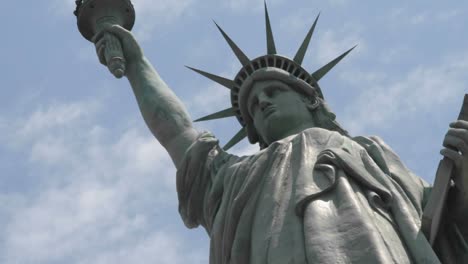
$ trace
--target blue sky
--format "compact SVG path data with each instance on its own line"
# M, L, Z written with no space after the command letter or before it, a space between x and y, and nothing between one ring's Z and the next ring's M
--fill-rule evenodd
M167 155L145 126L128 83L125 79L117 80L97 62L93 45L79 35L73 14L74 0L48 0L44 1L8 1L2 4L0 19L3 29L0 47L2 86L0 92L0 263L207 263L209 241L203 229L187 230L178 215L175 187L175 170ZM316 15L322 13L303 66L311 72L356 44L357 48L320 82L325 97L341 123L353 135L379 135L394 149L414 172L431 182L440 156L438 152L449 123L455 119L468 85L468 64L467 5L461 1L440 2L408 1L293 0L269 0L268 4L278 52L290 57L294 55ZM194 118L225 108L229 103L227 90L186 69L186 64L232 79L240 66L212 22L216 20L252 59L266 52L264 29L263 0L228 0L220 2L211 0L134 0L137 16L134 32L145 52L163 78L183 101ZM213 131L224 145L239 127L234 119L196 124L198 128ZM243 142L232 151L239 154L253 153L257 148Z

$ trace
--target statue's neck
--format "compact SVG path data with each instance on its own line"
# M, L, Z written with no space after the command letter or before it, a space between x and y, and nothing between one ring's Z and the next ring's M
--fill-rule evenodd
M294 126L290 126L290 129L284 130L285 131L281 133L277 135L276 135L275 139L268 143L269 144L273 143L274 142L285 138L290 136L298 134L309 128L317 127L316 124L312 121L308 122L304 122L299 124L297 124Z

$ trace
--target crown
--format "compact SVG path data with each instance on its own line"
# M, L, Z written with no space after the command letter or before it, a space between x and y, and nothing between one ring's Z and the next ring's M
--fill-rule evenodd
M227 150L242 140L247 136L252 144L259 142L258 136L252 127L250 119L243 109L241 96L248 87L254 77L260 75L269 76L273 78L281 78L289 80L294 80L301 84L299 87L307 94L313 93L323 99L323 94L317 82L324 76L348 54L357 46L351 48L311 74L301 66L311 39L315 29L320 13L317 16L296 54L292 60L286 57L277 54L267 7L266 0L264 3L266 31L267 54L251 60L244 53L216 22L214 22L224 38L242 65L242 67L233 80L219 76L191 67L186 67L229 89L231 93L231 107L203 117L193 121L196 122L218 119L235 116L242 127L222 149Z

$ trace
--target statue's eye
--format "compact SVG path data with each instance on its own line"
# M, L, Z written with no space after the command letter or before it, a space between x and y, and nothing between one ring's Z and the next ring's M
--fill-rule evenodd
M278 87L275 87L274 91L273 89L273 95L275 95L279 94L283 91L282 88Z
M255 96L251 101L249 106L249 110L250 114L253 114L256 109L258 105L258 97Z
M273 87L269 87L266 91L267 95L271 97L275 96L286 90L285 88L277 86L271 86Z

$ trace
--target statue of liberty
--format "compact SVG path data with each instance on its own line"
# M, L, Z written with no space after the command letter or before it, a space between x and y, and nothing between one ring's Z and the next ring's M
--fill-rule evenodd
M336 121L336 117L326 103L318 81L352 50L352 48L311 74L301 66L317 22L318 15L293 59L278 55L267 10L265 6L267 54L254 59L248 58L229 36L217 25L221 33L243 66L232 80L192 68L196 72L214 81L230 90L232 106L196 121L235 117L242 127L225 147L221 147L213 133L196 131L184 106L153 68L130 31L118 26L107 27L102 31L114 36L120 41L126 62L126 73L147 126L167 151L177 169L177 187L180 215L188 228L203 226L210 238L210 263L254 264L265 263L468 263L468 217L468 122L459 119L451 124L444 141L444 149L440 152L456 165L454 184L451 188L447 211L443 215L441 228L433 244L421 230L423 212L430 196L432 187L409 170L391 148L378 137L353 137ZM253 155L238 157L227 150L245 137L253 144L259 144L260 150ZM106 34L100 33L94 39L100 63L107 64L103 54L107 43Z

